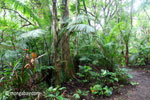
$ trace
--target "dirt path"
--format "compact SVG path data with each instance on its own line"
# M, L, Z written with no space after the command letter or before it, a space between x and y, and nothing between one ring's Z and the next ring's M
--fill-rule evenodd
M150 100L150 73L149 75L146 71L139 69L129 69L129 73L133 75L133 79L130 81L135 81L139 83L139 85L134 86L125 88L123 89L121 94L115 95L108 99L106 100Z

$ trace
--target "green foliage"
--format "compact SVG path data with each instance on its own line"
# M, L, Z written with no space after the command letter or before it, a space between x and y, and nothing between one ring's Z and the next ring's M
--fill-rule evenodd
M27 17L32 17L33 19L34 20L38 22L39 24L39 22L38 18L32 10L26 5L17 0L5 0L5 1L9 6L13 4L15 6L13 6L15 10L18 10L22 12L22 13L27 15Z
M54 81L57 78L64 82L65 76L63 65L63 56L67 57L69 53L76 61L73 65L70 61L68 64L70 72L74 73L73 69L74 64L77 67L80 65L74 78L79 78L78 81L84 84L89 84L91 92L95 95L104 96L111 96L112 92L120 86L126 84L136 85L139 83L133 82L129 82L128 79L133 77L127 72L127 69L119 68L119 64L121 66L125 64L124 60L126 45L129 47L129 63L132 65L150 65L150 47L149 40L150 42L149 28L150 24L148 23L149 18L148 14L149 12L148 8L149 2L145 0L143 2L141 10L137 11L133 11L132 15L133 17L133 26L130 25L131 19L129 15L132 14L127 10L131 3L128 1L112 0L108 1L98 0L79 0L79 8L80 12L77 17L76 7L77 5L76 0L68 1L68 12L64 12L62 9L61 0L57 0L56 4L57 16L54 15L53 2L50 0L0 0L0 69L0 85L2 84L0 89L4 92L0 93L0 97L4 100L10 99L13 100L15 96L13 97L9 95L6 91L10 92L13 91L44 91L44 99L54 100L52 99L63 100L68 100L63 95L65 88L57 87L55 88L51 87L47 89L48 85L54 86ZM38 57L41 55L47 53L43 57L36 59L37 65L36 63L33 71L30 67L24 68L31 61L25 56L29 55L28 58L32 58L31 53L35 53ZM88 91L77 89L73 95L74 99L78 100L88 95ZM62 48L65 44L64 36L69 39L68 43L68 51L61 55L61 52L67 48ZM63 21L62 17L62 13L67 14L69 11L69 17ZM58 70L54 66L59 65L62 70L58 76ZM54 19L56 22L58 30L55 35ZM22 99L27 100L36 98L32 97ZM59 59L55 59L55 54L57 54ZM59 52L54 52L56 48ZM56 45L53 41L57 41Z
M99 74L99 78L92 87L90 87L92 93L98 95L102 96L100 97L107 96L111 96L114 89L116 89L116 87L118 83L123 84L125 84L131 76L127 74L127 73L120 69L119 68L118 72L116 71L115 73L107 71L108 70L101 70L101 73Z
M91 17L83 15L79 15L79 17L78 15L76 19L71 21L71 23L70 21L67 28L70 32L74 31L72 32L76 32L89 33L95 33L96 32L95 28L86 24L86 20L89 19L89 20L93 20L93 17Z
M74 95L73 93L73 98L74 96L75 100L79 100L82 96L84 97L85 95L86 97L89 91L83 91L79 89L78 89Z
M89 81L90 79L90 73L92 70L93 69L89 66L79 66L80 72L79 72L76 74L80 77L84 79L80 80L78 81L80 82L85 82L85 83Z
M147 43L147 38L144 38L144 40L141 40L140 43L139 43L137 48L135 49L131 49L131 53L132 53L130 58L129 61L130 59L130 64L133 65L149 65L150 63L150 54L149 56L150 48L148 41Z
M13 100L14 100L12 95L11 97L9 94L11 90L7 91L4 91L0 93L0 98L3 100L8 100L9 98Z
M98 37L97 41L98 47L101 51L100 52L102 56L101 57L100 61L104 62L103 63L102 67L103 66L106 66L109 71L113 71L118 67L117 64L119 60L118 59L119 55L120 57L118 49L119 48L119 44L117 43L119 43L118 39L119 41L118 30L117 32L116 27L118 27L118 26L117 24L109 35L102 34L100 37Z
M130 83L132 86L139 85L139 83L137 82L131 81Z
M22 34L21 33L20 39L26 39L29 38L27 39L32 38L32 39L35 38L40 37L45 33L44 30L38 29L30 31L29 31Z
M76 93L72 96L76 99L74 100L79 100L80 99L80 95Z
M93 94L97 94L101 96L106 95L107 96L111 96L112 94L113 88L112 87L108 88L106 85L103 89L101 85L94 85L94 86L90 88Z
M44 96L46 99L53 100L55 99L60 100L69 100L65 98L64 98L62 94L61 96L61 91L65 89L65 87L60 87L58 86L54 88L52 87L50 87L45 91Z
M81 82L85 82L94 81L94 83L92 83L90 89L93 94L99 95L103 97L104 96L111 96L112 93L114 89L118 89L115 87L118 87L118 83L121 84L126 84L130 82L127 80L133 77L129 74L128 75L128 70L124 68L122 68L116 69L116 72L111 72L107 70L102 69L100 73L98 72L93 71L93 69L89 66L79 66L80 73L77 73L78 76L82 78L83 78ZM75 96L79 97L79 95L75 94Z
M101 70L101 78L104 83L109 85L110 84L114 84L112 83L118 82L117 74L112 72L110 72L106 70Z

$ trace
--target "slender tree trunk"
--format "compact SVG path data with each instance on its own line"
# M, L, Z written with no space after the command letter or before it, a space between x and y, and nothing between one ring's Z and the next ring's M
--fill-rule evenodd
M54 63L57 77L56 81L56 85L60 85L60 70L61 72L60 60L58 54L59 53L57 44L58 42L58 28L57 13L57 5L56 7L57 0L52 0L53 4L53 39L54 53Z
M131 5L130 14L131 26L131 30L133 26L133 0L131 0Z
M51 61L50 53L49 55L49 50L48 43L47 43L45 35L43 35L43 36L45 47L44 51L46 51L48 54L48 63L49 67L51 63L50 59ZM51 47L51 46L50 45L50 47ZM45 50L45 49L46 49L47 50Z
M80 0L76 0L76 21L77 19L77 18L80 13ZM76 47L75 51L75 55L78 55L78 46L79 42L78 37L78 33L75 39L75 47Z
M128 56L129 52L128 49L129 51L128 47L128 43L125 44L126 48L126 57L125 55L126 61L126 67L128 67Z
M83 0L83 4L85 11L85 12L87 15L88 17L88 13L87 8L85 2L85 0ZM89 18L88 21L89 25L91 25Z
M118 23L118 25L121 21L122 9L122 1L120 0L119 4L120 2L120 8L118 12L118 21L117 19ZM123 48L121 50L121 54L124 58L126 61L126 59ZM120 44L121 42L121 46L123 46L124 45L123 40L122 38ZM121 30L120 29L120 25L119 27L120 33L123 34ZM121 63L121 58L120 60L120 65ZM121 34L121 36L122 36L122 35Z
M70 52L69 36L69 34L67 30L64 32L66 32L62 38L61 52L61 56L63 63L64 70L67 76L67 78L71 77L75 77L74 72L74 67L72 59ZM62 19L64 23L69 17L68 2L68 0L62 0ZM68 25L66 24L62 24L61 26L62 28Z
M129 41L126 41L125 45L126 47L126 57L125 55L126 61L126 67L128 67L129 54L129 49L128 44L129 46ZM131 4L130 15L131 25L131 29L132 31L133 23L133 15L132 17L133 9L133 0L131 0ZM129 34L130 34L130 33L129 32Z
M80 0L76 0L76 15L77 17L80 13Z

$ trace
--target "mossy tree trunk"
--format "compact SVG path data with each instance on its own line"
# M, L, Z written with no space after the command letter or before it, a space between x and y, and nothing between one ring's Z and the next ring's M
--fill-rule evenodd
M69 41L70 39L68 30L63 31L65 32L62 38L61 47L61 57L63 64L62 64L66 75L67 77L65 78L75 77L74 72L74 67L70 51L70 46ZM62 17L63 24L61 24L61 28L63 28L67 26L67 23L66 22L69 18L68 2L68 1L69 0L62 0L62 6L61 4L62 14L61 13Z
M54 54L54 62L53 60L56 72L56 79L57 77L56 81L56 85L60 85L60 71L61 73L60 59L58 54L59 54L58 46L57 42L58 44L58 25L57 10L57 3L56 5L57 1L58 0L52 0L53 4L53 40Z

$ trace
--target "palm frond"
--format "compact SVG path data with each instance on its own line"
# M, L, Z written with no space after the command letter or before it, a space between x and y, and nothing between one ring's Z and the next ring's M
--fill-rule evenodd
M35 30L29 31L22 34L21 33L20 39L25 38L23 39L31 38L29 37L35 38L39 37L44 34L45 34L45 31L41 29L37 29Z
M110 33L106 38L107 38L107 42L109 42L117 38L117 37L120 33L119 27L123 24L125 23L121 22L117 24L116 24Z
M2 42L1 44L0 42L0 50L9 49L9 50L13 50L14 48L6 43Z
M72 25L68 26L68 30L71 31L83 32L88 33L95 33L96 32L94 28L94 27L84 24L74 24L76 25Z
M88 20L94 21L95 20L94 17L90 16L82 15L80 15L71 19L73 20L69 23L72 24L83 23L87 21Z

